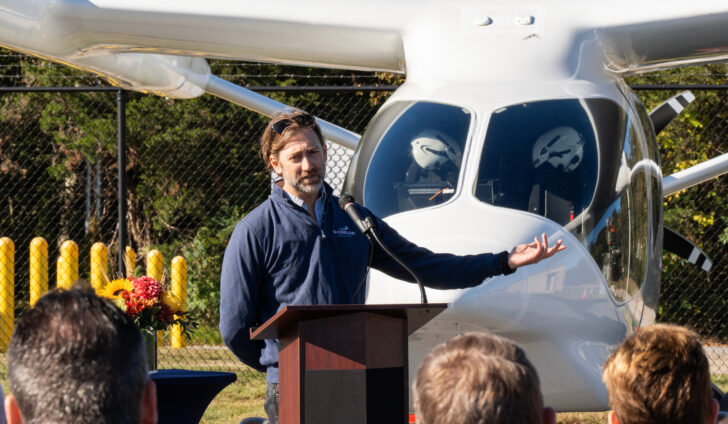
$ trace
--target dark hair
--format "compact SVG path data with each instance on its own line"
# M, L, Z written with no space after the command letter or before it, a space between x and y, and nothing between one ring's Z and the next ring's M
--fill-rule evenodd
M8 348L7 359L11 391L16 399L25 423L138 423L141 418L141 401L147 377L145 354L141 335L131 319L110 301L100 298L91 290L76 287L70 290L54 290L49 292L18 319Z
M285 145L290 137L295 131L303 129L310 129L314 131L318 137L322 147L326 147L322 132L313 115L301 110L294 110L287 113L280 113L274 116L268 124L261 138L261 147L260 154L269 172L272 168L269 159L271 155L277 157L279 152Z

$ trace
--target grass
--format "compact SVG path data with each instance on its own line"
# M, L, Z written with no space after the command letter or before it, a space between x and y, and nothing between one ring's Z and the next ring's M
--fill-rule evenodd
M265 374L256 371L244 365L230 352L225 347L217 346L193 346L183 349L173 349L165 346L159 349L159 368L178 368L209 371L219 371L236 372L237 380L225 388L211 403L202 419L201 423L218 424L238 423L244 418L256 416L265 417L263 406L265 394Z
M716 375L712 376L712 380L714 384L720 388L724 393L728 391L728 374L723 374L725 375Z
M265 394L265 383L263 374L251 370L246 372L237 372L238 380L223 390L212 402L206 411L201 422L206 423L224 424L231 423L237 424L244 418L256 416L261 417L265 417L263 406L263 402Z
M570 413L557 413L557 424L608 424L607 412L572 412Z

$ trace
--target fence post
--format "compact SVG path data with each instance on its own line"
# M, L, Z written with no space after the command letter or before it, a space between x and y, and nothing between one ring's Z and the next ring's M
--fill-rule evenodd
M120 275L128 275L128 269L125 273L125 265L123 260L125 252L122 248L127 243L126 218L126 154L125 150L126 132L126 103L127 97L126 92L122 89L117 90L117 158L118 180L118 220L119 226L118 237L119 245L118 256L119 262L118 266Z
M178 298L180 302L180 307L182 311L187 311L187 263L184 257L180 256L176 256L171 263L171 288L172 294ZM171 334L171 344L173 348L184 348L186 345L186 340L180 324L176 324L172 327Z
M9 237L2 237L0 240L0 350L4 352L7 350L13 329L14 315L14 243Z
M160 282L161 282L163 275L163 257L160 251L155 248L147 253L146 258L146 275L155 279ZM163 331L157 331L157 345L161 346Z
M29 268L30 282L29 286L30 292L30 306L32 307L40 297L48 291L48 282L49 278L48 273L48 246L46 240L42 237L34 237L30 244L30 270Z
M98 242L92 245L90 253L91 257L90 270L90 278L92 286L97 293L103 288L103 286L109 279L107 272L108 268L108 249L104 243Z
M126 246L125 249L124 256L126 272L126 277L135 275L136 255L134 249L130 246Z
M73 240L66 240L61 246L61 253L57 261L57 280L56 284L58 288L66 289L70 289L78 279L78 246Z

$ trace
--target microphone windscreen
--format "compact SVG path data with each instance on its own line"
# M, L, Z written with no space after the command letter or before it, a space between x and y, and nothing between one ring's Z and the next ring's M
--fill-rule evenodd
M354 199L351 195L345 194L344 195L340 197L339 204L339 205L341 209L345 209L347 205L351 204L356 202L355 201Z

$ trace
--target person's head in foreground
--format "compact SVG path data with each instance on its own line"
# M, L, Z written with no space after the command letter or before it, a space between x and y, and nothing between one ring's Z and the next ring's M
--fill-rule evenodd
M75 288L70 290L53 290L44 296L18 319L7 352L7 360L11 394L6 397L5 404L6 417L9 424L24 423L155 423L157 418L155 385L148 377L142 337L132 320L110 301L97 297L92 290Z
M326 145L321 130L313 116L300 110L294 110L288 113L281 113L273 117L266 128L261 139L261 155L269 170L273 170L284 179L284 189L302 199L308 196L317 196L323 184L325 175Z
M509 340L495 335L474 333L455 337L437 346L425 358L419 368L413 386L416 419L418 424L496 424L500 423L523 424L555 423L555 412L550 408L544 408L537 372L521 348Z
M698 337L694 332L679 326L664 324L656 324L638 330L627 338L608 358L603 368L603 379L608 390L610 407L609 422L613 424L682 423L711 424L715 422L718 411L718 403L713 399L708 361Z

